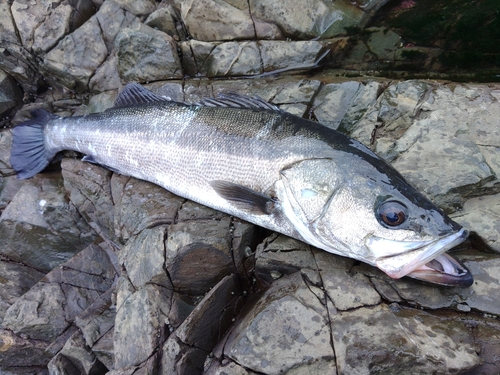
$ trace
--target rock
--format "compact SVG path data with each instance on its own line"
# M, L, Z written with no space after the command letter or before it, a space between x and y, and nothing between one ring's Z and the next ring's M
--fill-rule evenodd
M218 41L240 39L255 39L255 29L246 4L244 9L240 9L224 1L220 1L216 2L207 0L189 0L181 2L181 12L182 18L191 37L197 40L204 41Z
M389 374L400 374L410 368L413 373L440 373L444 374L469 370L479 365L481 361L475 350L474 344L469 335L469 329L464 322L412 309L402 308L392 308L385 305L374 307L365 307L352 311L340 313L332 319L331 326L337 364L339 373L368 373L372 371L378 371Z
M462 210L456 212L451 216L454 220L475 233L481 238L487 248L500 252L500 194L495 194L470 199L465 202Z
M172 78L182 78L183 74L175 42L168 34L161 32L142 24L138 24L139 27L123 29L117 35L115 41L115 47L117 51L117 67L119 75L124 82L141 81L139 82L162 80Z
M4 72L0 70L0 116L2 115L10 109L21 103L23 95L21 90L18 86L13 78L9 76Z
M167 289L154 285L145 285L134 293L127 295L122 304L117 308L114 333L115 365L117 369L129 366L137 366L151 357L158 347L164 341L164 325L171 303L171 291ZM129 339L134 336L134 340Z
M1 253L13 260L21 262L36 269L47 272L67 260L94 240L95 234L71 204L67 201L61 179L57 176L38 176L21 187L0 217L0 236L6 240Z
M236 76L253 75L261 73L262 69L259 50L256 42L228 42L217 45L206 59L207 71L206 75L209 77L228 76Z
M374 105L376 101L380 87L379 83L371 81L366 84L354 81L335 83L328 84L322 87L315 99L314 104L314 114L320 123L349 134L359 119L363 117L368 108Z
M247 369L257 372L269 374L285 373L291 369L315 363L324 369L328 368L331 371L335 369L335 354L331 344L331 335L328 325L328 317L326 309L315 294L311 292L298 271L275 281L272 285L259 299L253 309L238 319L230 331L224 345L221 357L215 357L220 361L226 356ZM280 356L274 355L276 349L280 351Z
M112 0L121 7L135 16L144 17L152 13L156 8L154 0L141 0L137 1L123 0Z
M7 309L20 297L24 294L44 276L44 273L38 271L32 268L19 264L4 261L0 261L0 282L1 286L0 293L0 319L2 319Z
M108 50L102 36L97 18L93 17L72 33L63 38L59 43L44 56L41 67L45 75L50 77L62 85L73 90L80 92L87 90L89 81L95 71L105 60L108 54Z
M309 39L317 37L329 38L346 32L344 27L364 25L367 19L365 13L360 9L350 4L346 4L337 2L333 3L326 3L320 0L315 0L305 1L298 4L292 1L284 1L274 2L266 0L251 0L250 7L253 16L263 21L276 24L283 32L286 36L296 38L305 39Z
M51 373L66 374L85 374L102 373L107 372L107 368L97 359L94 353L87 347L83 338L81 332L76 332L66 343L60 352L52 358L48 365L48 368Z
M268 72L298 69L306 69L314 67L317 61L320 56L320 52L323 47L323 43L316 41L300 41L296 42L276 41L261 41L258 43L262 62L262 68L263 72Z

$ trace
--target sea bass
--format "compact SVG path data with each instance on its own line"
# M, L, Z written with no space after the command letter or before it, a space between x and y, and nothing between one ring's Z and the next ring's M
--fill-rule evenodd
M408 276L443 285L467 287L474 281L470 272L456 260L445 252L465 240L468 232L417 191L393 168L361 143L322 124L289 114L258 97L230 94L192 104L175 102L155 94L136 84L128 84L119 95L114 107L103 112L79 117L62 118L43 110L33 111L34 118L13 128L11 164L20 179L32 177L46 167L59 151L74 150L85 155L83 160L102 165L116 172L152 182L178 195L258 225L287 235L332 253L356 259L377 267L394 279Z

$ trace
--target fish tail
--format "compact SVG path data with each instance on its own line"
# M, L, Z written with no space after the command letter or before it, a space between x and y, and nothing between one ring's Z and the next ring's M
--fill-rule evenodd
M31 177L45 169L55 155L46 148L44 133L44 128L47 123L56 116L42 109L37 109L32 112L33 119L23 122L12 129L13 137L10 161L11 165L16 172L19 179L26 179Z

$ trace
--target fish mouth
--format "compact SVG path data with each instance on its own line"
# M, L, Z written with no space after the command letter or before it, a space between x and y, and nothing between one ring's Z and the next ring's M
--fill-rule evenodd
M436 284L448 286L470 287L473 282L473 278L469 270L455 259L445 252L463 242L468 237L468 232L463 228L459 231L436 241L418 242L405 244L405 252L392 256L381 257L375 262L376 266L392 278L397 279L406 276ZM393 242L378 238L371 241L379 247L386 242Z

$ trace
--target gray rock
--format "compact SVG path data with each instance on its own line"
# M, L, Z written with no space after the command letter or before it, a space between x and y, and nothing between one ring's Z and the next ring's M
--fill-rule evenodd
M38 176L22 186L0 217L0 236L6 240L0 252L9 258L23 263L36 269L48 271L67 260L94 240L95 234L67 200L60 176Z
M351 4L336 2L335 3L318 0L303 1L298 4L292 1L285 1L251 0L250 7L253 16L261 20L278 25L285 35L291 37L304 39L308 39L316 37L329 38L340 34L345 33L345 27L354 26L362 26L367 20L366 14L360 9Z
M463 372L471 369L480 364L481 360L477 354L466 323L453 318L447 318L412 309L394 307L390 308L384 304L373 308L365 307L347 312L341 312L332 319L331 325L337 364L339 373L368 373L375 371L387 374L400 374L406 372L410 367L412 373L428 373L447 374L451 372Z
M231 221L227 216L219 221L209 220L199 220L191 222L183 222L171 225L169 229L165 247L166 268L175 290L190 295L202 295L215 285L225 276L235 271L231 253L231 237L230 233Z
M97 359L95 355L86 344L81 332L76 332L66 343L60 352L52 358L48 365L49 372L55 374L95 374L107 372L107 368Z
M251 41L249 42L228 42L217 45L206 59L207 71L207 77L229 76L238 76L253 75L262 73L261 59L258 46L256 42Z
M131 178L126 176L114 174L111 179L111 189L114 206L114 219L115 233L123 242L138 234L145 229L157 226L163 224L168 224L173 222L184 200L151 183Z
M103 40L98 21L95 17L92 17L80 27L72 33L63 38L59 43L44 56L41 67L45 75L50 77L66 87L80 92L87 90L89 81L94 72L104 61L109 53Z
M263 72L268 72L308 68L314 67L320 55L323 45L320 41L299 41L295 42L277 41L261 41L258 43L262 64L262 68Z
M276 374L285 373L291 369L315 363L321 367L333 370L335 366L335 354L331 344L331 335L328 324L329 318L325 307L304 281L302 275L298 272L275 281L272 285L256 302L254 308L238 319L232 328L224 345L223 354L247 369L266 374ZM277 349L281 355L275 355Z
M72 159L66 158L61 163L65 189L69 194L69 198L86 221L97 231L100 236L109 239L115 239L113 198L111 192L110 182L111 180L111 172L99 166Z
M183 74L175 42L168 34L161 32L142 24L138 24L138 27L124 29L119 32L115 40L115 47L117 51L117 67L119 75L124 82L138 81L142 82L147 81L152 81L176 78L182 78Z
M314 100L314 113L318 121L334 129L338 129L346 133L350 132L358 120L363 116L367 109L374 104L378 96L379 84L370 80L366 85L360 82L352 81L339 83L333 83L323 86Z
M99 92L119 89L121 85L120 77L116 68L118 59L115 50L109 56L96 70L94 75L90 78L89 83L89 88L90 90Z
M0 115L6 112L20 103L23 97L23 93L12 77L8 75L4 72L0 70Z
M164 339L164 326L171 303L171 291L167 289L154 285L148 284L131 294L128 294L121 305L117 308L114 332L115 364L116 369L123 368L129 366L137 366L152 356Z
M188 0L181 2L181 12L182 18L191 37L197 40L204 41L217 41L241 39L255 39L255 29L248 9L248 5L245 3L245 9L240 9L224 1L215 2L206 0Z
M500 253L500 194L495 194L470 199L465 202L462 210L455 212L452 216L453 219L471 231L475 232L485 243L487 247Z
M128 0L112 0L117 4L124 9L132 14L140 17L142 16L146 16L153 12L156 8L156 4L155 4L154 0L132 0L134 1Z
M2 354L0 357L0 368L2 372L7 368L12 366L9 370L13 371L6 374L18 374L19 372L22 374L23 367L45 366L49 361L51 357L51 353L47 351L49 345L46 341L31 340L27 338L23 338L16 336L11 330L0 329L0 346ZM4 353L8 353L8 355L4 355Z
M1 286L0 293L0 320L2 320L7 309L20 297L24 294L44 276L45 274L34 269L21 264L4 261L0 261L0 282Z

